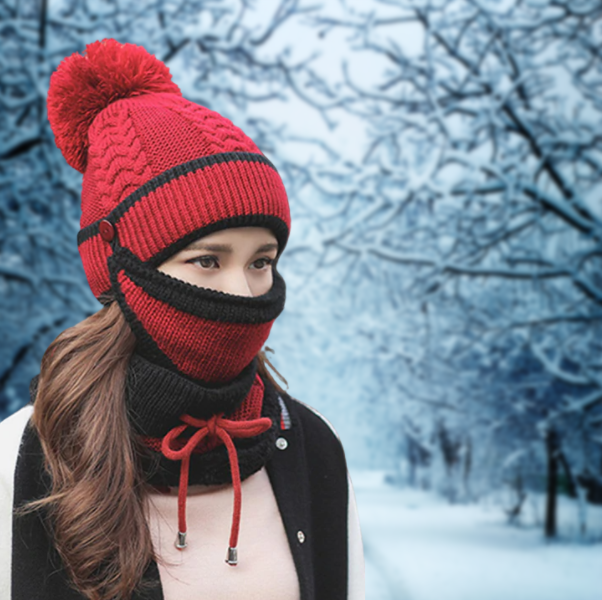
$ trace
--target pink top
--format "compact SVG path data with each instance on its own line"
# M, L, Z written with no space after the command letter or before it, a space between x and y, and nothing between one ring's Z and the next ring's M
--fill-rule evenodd
M198 600L205 597L214 600L241 598L248 600L299 600L300 596L297 574L278 507L265 467L242 482L242 516L238 547L238 566L231 566L225 563L232 516L233 491L231 485L215 486L190 486L186 506L188 530L187 539L188 547L181 552L175 548L178 517L177 487L172 489L170 494L152 493L149 497L149 522L153 544L160 558L158 565L165 600Z

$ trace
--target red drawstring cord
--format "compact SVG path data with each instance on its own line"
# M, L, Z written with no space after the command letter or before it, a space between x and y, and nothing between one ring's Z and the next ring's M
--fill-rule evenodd
M243 438L255 436L268 430L272 424L272 420L267 417L244 421L235 421L226 419L221 415L215 415L207 420L198 419L183 414L180 418L183 424L175 427L163 437L161 449L164 456L171 460L181 460L180 478L178 498L178 534L175 546L182 551L186 546L186 501L188 489L190 458L196 446L207 436L217 437L225 444L228 454L234 491L234 503L230 539L226 562L234 567L237 563L237 545L240 526L242 494L240 472L237 452L232 438ZM170 444L180 436L187 427L197 428L196 432L189 438L181 449L174 449Z

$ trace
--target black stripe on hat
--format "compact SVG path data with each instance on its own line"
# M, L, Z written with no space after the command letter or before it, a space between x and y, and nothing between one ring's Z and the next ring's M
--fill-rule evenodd
M173 167L165 171L144 184L128 196L121 202L106 216L83 228L78 232L77 239L78 246L99 233L99 223L105 219L114 224L118 222L131 207L154 191L174 180L186 175L217 164L233 162L251 162L264 164L278 172L274 165L262 154L247 152L229 152L216 154L192 160Z

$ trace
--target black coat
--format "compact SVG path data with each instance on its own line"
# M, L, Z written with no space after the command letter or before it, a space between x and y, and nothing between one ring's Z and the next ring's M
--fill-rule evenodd
M280 432L277 447L266 467L280 511L299 579L301 600L363 600L363 557L354 501L350 490L344 453L339 439L324 418L305 405L285 395L283 399L283 428ZM39 513L12 518L12 541L10 566L0 565L0 594L3 579L10 578L12 591L11 600L82 600L83 596L69 587L61 562ZM14 474L13 507L48 494L49 478L43 467L43 456L39 440L33 428L27 423L22 434ZM145 576L157 584L151 592L136 596L135 600L163 600L157 564L152 562ZM8 428L11 420L18 421L16 416L1 423L0 428ZM6 510L0 499L0 509ZM26 423L22 414L19 420Z

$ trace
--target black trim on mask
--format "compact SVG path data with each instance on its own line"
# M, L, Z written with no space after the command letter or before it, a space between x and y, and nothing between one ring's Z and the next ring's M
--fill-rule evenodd
M288 229L286 223L279 218L272 215L258 214L242 215L223 219L196 229L145 261L145 264L155 268L196 240L215 232L230 228L251 227L264 227L271 230L276 237L278 244L278 251L273 263L273 271L277 266L278 260L287 243ZM101 293L97 298L101 304L106 305L112 301L112 289L110 288ZM109 243L113 252L117 251L120 247L117 230L114 239Z
M109 257L108 263L112 292L127 322L136 338L136 345L144 356L158 365L174 372L181 373L171 359L161 350L153 338L146 330L134 312L128 304L117 277L119 272L119 269L112 269L110 259L113 257Z
M118 284L117 276L122 270L126 276L152 298L165 303L179 311L207 320L237 324L260 324L270 322L280 315L284 308L286 293L285 282L277 270L273 268L273 285L267 292L259 296L242 296L202 287L180 280L158 270L141 261L128 248L119 248L107 259L113 287Z

